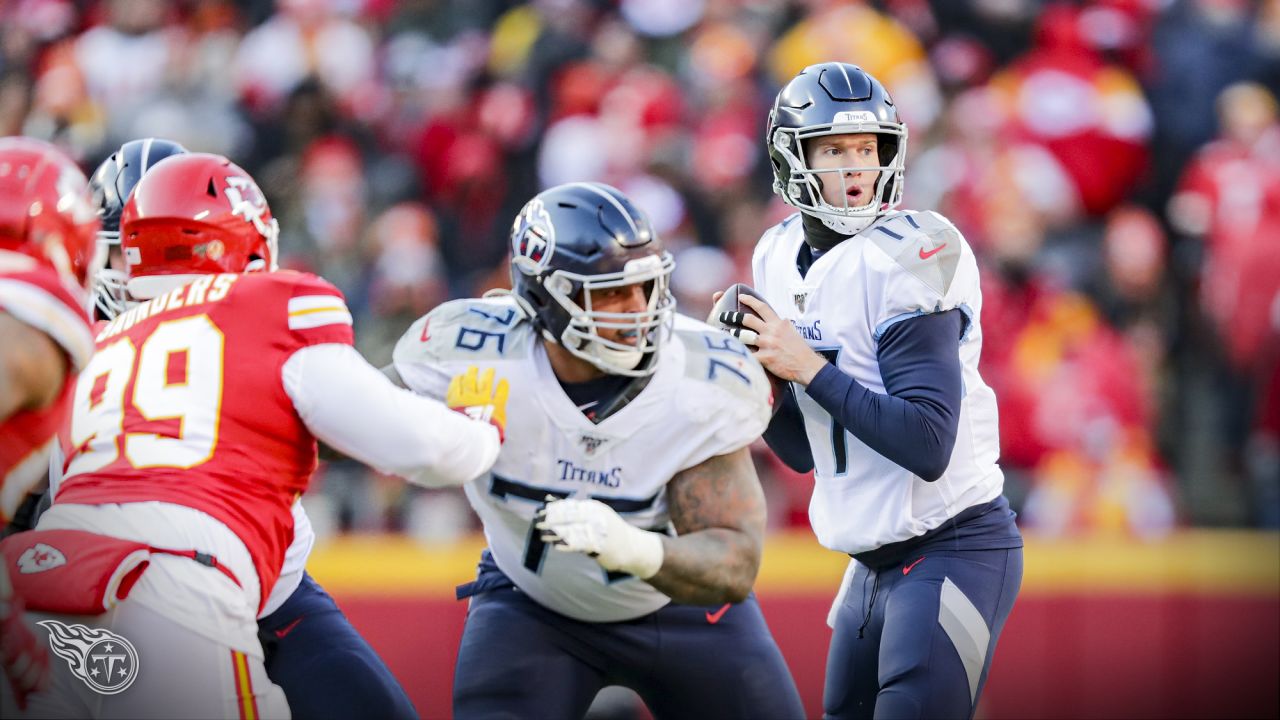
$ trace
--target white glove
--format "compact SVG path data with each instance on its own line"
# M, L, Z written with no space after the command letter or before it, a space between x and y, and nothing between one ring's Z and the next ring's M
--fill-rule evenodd
M592 557L607 570L625 572L643 579L652 578L663 565L664 550L660 534L635 527L624 520L610 507L594 499L561 499L549 502L538 514L536 527L543 532L542 539L559 550L584 553Z

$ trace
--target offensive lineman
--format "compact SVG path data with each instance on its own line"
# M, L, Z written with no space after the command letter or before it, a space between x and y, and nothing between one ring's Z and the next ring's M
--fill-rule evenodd
M668 284L674 261L631 201L614 188L598 183L573 183L546 190L527 203L512 227L511 295L446 303L412 325L398 343L389 373L417 392L442 398L448 378L470 365L494 369L512 382L507 441L494 469L464 486L489 540L475 581L459 588L459 598L471 598L455 673L453 714L460 719L498 717L581 718L598 691L608 684L634 688L658 718L796 718L804 715L795 686L750 590L760 563L766 508L747 447L764 430L770 415L770 384L742 344L703 324L676 315Z
M767 147L773 166L775 192L800 211L764 233L753 258L754 284L768 303L742 296L761 317L729 313L719 319L747 343L765 368L793 385L764 439L796 471L815 470L815 487L808 514L820 543L854 557L835 603L823 708L827 718L905 717L964 718L973 715L999 637L1022 578L1022 541L1002 489L995 396L979 374L982 298L974 254L957 229L937 212L897 211L903 192L907 129L880 81L851 64L826 63L808 67L780 91L769 118Z

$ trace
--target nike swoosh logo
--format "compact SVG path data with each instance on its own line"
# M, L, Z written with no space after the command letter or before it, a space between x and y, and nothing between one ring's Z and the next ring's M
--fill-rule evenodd
M909 565L903 568L903 576L908 575L911 570L926 558L922 556L913 562Z
M709 624L716 624L723 616L731 606L731 604L726 604L714 613L710 612L706 612L706 618Z
M927 252L921 247L919 251L919 258L923 260L927 260L939 252L947 246L947 242Z
M297 627L301 623L304 618L300 617L295 620L283 628L274 631L275 636L279 639L282 639Z

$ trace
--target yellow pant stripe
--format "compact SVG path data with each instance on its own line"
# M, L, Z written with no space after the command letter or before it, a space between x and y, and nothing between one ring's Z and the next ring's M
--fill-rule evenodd
M245 654L232 650L232 656L237 695L241 720L258 720L256 705L248 662Z

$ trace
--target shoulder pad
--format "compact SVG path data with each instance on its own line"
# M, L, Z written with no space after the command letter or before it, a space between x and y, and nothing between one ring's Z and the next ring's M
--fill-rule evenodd
M528 348L533 328L517 304L508 298L454 300L443 304L412 324L397 343L393 355L395 362L445 362L453 360L495 360L518 356Z
M81 370L92 356L94 349L93 334L89 318L84 309L85 301L76 295L76 291L64 285L60 276L50 267L38 264L27 256L14 252L0 251L0 312L6 312L25 324L47 335L66 353L76 371Z
M800 213L796 212L774 225L764 231L758 245L768 244L781 238L794 227L798 227L801 217Z
M281 270L271 273L264 273L260 276L289 283L295 290L295 294L304 294L308 291L314 291L341 296L343 295L337 287L327 280L317 275L311 273L288 270ZM245 277L256 277L258 274L248 273Z
M918 279L941 296L946 296L955 277L962 253L963 237L955 226L937 213L908 211L890 215L864 233L871 241L893 259L899 266Z
M761 403L767 406L772 390L764 370L745 345L735 338L708 325L679 315L673 333L673 340L681 343L685 350L685 376L692 381L714 385L740 401L750 404Z

